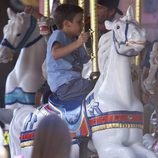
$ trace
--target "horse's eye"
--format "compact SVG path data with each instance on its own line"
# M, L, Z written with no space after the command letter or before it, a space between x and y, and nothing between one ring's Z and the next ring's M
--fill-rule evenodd
M21 34L19 33L17 34L18 38Z
M120 27L121 26L117 25L116 29L120 29Z

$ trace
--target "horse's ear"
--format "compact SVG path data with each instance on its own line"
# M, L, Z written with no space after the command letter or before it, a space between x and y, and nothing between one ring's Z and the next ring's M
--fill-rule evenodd
M105 23L104 23L107 30L112 30L113 28L113 23L107 20L106 19Z
M134 19L134 15L133 8L130 6L129 6L126 13L127 20L131 21L132 20Z
M18 13L17 12L17 16L22 24L23 22L24 24L24 18L23 20L22 14Z
M8 16L9 19L13 19L16 15L16 13L15 13L9 8L7 8L7 12Z

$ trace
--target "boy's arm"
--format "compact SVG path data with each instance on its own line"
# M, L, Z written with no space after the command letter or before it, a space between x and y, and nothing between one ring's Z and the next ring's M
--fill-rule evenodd
M60 46L62 45L58 42L55 43L52 48L52 54L54 58L54 59L58 59L62 58L66 56L72 52L76 49L80 47L84 43L88 40L89 36L89 34L87 33L81 33L81 34L77 40L68 45L63 47L64 46Z

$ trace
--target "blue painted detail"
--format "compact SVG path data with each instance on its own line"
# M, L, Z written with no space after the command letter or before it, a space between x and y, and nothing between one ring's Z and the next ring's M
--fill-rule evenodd
M25 122L24 129L22 130L26 131L28 127L28 125L31 120L33 113L31 112L27 118L27 120Z
M28 127L30 130L33 129L34 124L37 122L37 116L38 115L34 114L33 113L31 121L29 123L29 127Z
M5 95L5 104L7 105L11 105L15 103L19 103L27 105L35 105L35 93L25 92L21 89L23 88L16 87L13 91L6 94Z
M34 126L34 125L37 121L37 115L33 113L30 113L30 114L27 121L25 121L26 123L24 126L24 131L27 130L32 130Z
M102 112L99 107L99 102L96 102L94 98L94 93L92 93L86 100L85 102L86 106L89 106L87 107L89 114L90 112L90 116L97 116L102 114Z

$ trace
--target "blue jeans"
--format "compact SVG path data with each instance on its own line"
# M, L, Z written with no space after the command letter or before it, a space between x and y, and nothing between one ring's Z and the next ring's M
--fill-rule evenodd
M93 81L81 78L77 78L79 79L75 79L71 81L69 81L69 82L65 84L60 86L57 90L56 93L57 97L61 100L67 101L72 100L76 97L82 96L84 95L86 96L94 87L94 83Z

